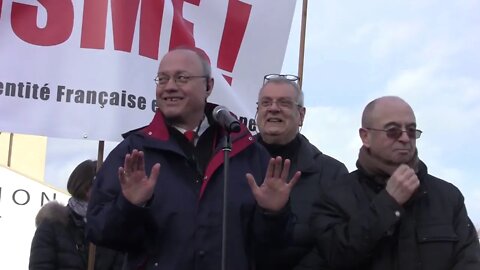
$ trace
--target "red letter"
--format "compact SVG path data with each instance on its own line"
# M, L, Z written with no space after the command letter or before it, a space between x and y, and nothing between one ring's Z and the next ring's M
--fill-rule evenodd
M114 49L123 51L127 52L131 52L132 44L139 4L139 0L112 0L111 4L112 8L113 35L114 39Z
M47 20L45 28L38 28L37 23L37 7L30 5L13 2L11 18L12 29L19 38L31 44L43 46L50 46L60 44L66 41L70 36L72 32L74 15L73 6L71 0L37 0L47 11Z
M140 55L148 57L152 59L158 59L159 44L164 6L164 1L154 0L142 0L141 8L140 23L140 30L139 53Z
M197 6L200 4L200 0L172 0L173 5L174 9L174 13L172 26L170 43L169 48L170 49L183 45L194 47L195 45L195 41L193 35L193 23L183 18L183 8L184 2L188 2Z
M249 18L251 9L251 5L242 2L238 0L229 0L225 24L219 51L217 66L219 68L230 73L233 71L240 47L245 33ZM231 86L232 81L232 77L224 74L224 77Z
M83 48L105 49L106 24L107 20L108 0L84 0L84 7L82 24L81 39L81 43L80 47Z
M0 17L1 19L2 12L3 0L0 0Z

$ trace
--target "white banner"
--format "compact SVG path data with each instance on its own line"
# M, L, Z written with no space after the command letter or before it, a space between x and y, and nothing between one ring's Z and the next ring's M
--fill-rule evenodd
M119 141L121 133L148 124L153 116L155 92L154 79L160 59L168 50L181 44L194 45L206 51L212 63L215 85L210 101L227 106L253 131L256 127L254 121L256 96L266 73L279 73L282 66L296 0L170 0L86 0L82 1L62 0L0 0L0 131L68 138Z
M66 205L69 197L68 195L22 175L0 165L0 240L0 253L3 257L0 261L0 269L28 269L29 258L31 243L35 230L35 217L42 206L46 203L52 200L56 200Z

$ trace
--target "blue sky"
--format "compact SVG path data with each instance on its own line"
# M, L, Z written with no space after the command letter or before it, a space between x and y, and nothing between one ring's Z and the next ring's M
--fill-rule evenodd
M480 182L477 171L480 164L480 77L480 0L443 1L439 0L393 0L389 1L365 0L361 1L309 1L303 85L306 100L307 114L302 132L322 151L344 162L350 170L355 169L355 163L361 143L358 134L361 113L365 105L374 98L385 95L398 95L410 103L416 113L418 126L424 133L417 143L420 158L427 164L430 173L454 184L463 192L470 216L476 225L480 227ZM46 179L56 186L64 187L69 174L79 161L96 155L97 143L92 141L79 143L70 140L48 139ZM302 0L297 0L297 6L282 73L297 74L301 6ZM107 152L113 147L114 143L107 143Z

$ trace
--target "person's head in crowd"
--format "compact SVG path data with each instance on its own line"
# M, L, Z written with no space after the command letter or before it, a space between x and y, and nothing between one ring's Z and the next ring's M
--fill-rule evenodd
M265 76L263 85L259 92L257 106L257 116L256 118L261 138L268 144L278 144L282 145L288 143L294 139L303 123L306 111L304 104L304 96L298 84L299 77L292 75L269 74Z
M416 155L416 140L421 136L421 131L417 129L415 114L409 104L399 97L393 96L384 96L376 99L370 102L365 108L362 117L362 127L358 130L364 147L369 150L370 154L388 163L395 165L399 165L403 163L408 163Z
M203 50L197 48L183 47L178 47L167 53L162 59L160 63L155 81L157 85L156 90L156 103L158 108L163 114L167 121L172 124L186 129L190 129L196 126L203 117L207 98L211 94L214 84L214 80L211 75L211 69L208 57Z
M67 189L71 196L76 199L82 201L88 201L90 196L90 192L96 173L96 167L97 161L93 160L86 160L77 165L75 169L74 169L69 177L67 184Z

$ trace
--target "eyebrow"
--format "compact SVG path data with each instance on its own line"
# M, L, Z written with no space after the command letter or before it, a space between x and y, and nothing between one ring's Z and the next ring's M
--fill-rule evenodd
M391 122L389 122L384 125L384 127L395 126L400 127L403 125L393 121ZM410 123L409 123L404 126L406 127L416 127L416 123L414 122Z
M295 100L295 98L289 97L282 96L284 97L278 97L274 98L270 97L261 97L260 100L268 99L273 100L273 99L280 100L284 100L286 99L291 100Z
M184 75L184 74L186 75L191 74L187 71L177 71L174 73L173 74L174 77L176 75ZM169 74L171 73L165 72L158 72L157 74L158 76L163 75L172 76L172 75Z

